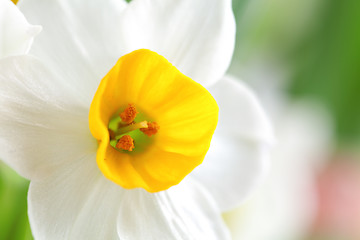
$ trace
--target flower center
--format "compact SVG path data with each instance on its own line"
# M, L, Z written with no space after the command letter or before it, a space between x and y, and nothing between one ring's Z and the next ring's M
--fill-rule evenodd
M132 152L134 148L136 152L142 151L152 142L150 139L146 139L156 134L161 127L155 122L151 122L147 120L150 118L144 119L146 118L145 114L139 114L134 104L129 104L124 110L119 113L116 113L111 119L108 126L110 141L110 145L116 149L116 150L124 152L128 151ZM138 144L141 148L136 148Z
M154 52L144 49L140 49L121 57L101 81L90 106L89 119L89 128L98 145L96 160L99 168L106 177L126 189L143 188L150 192L159 192L177 184L197 166L202 162L210 145L211 138L216 127L218 115L218 106L208 91L199 84L184 75L163 57Z

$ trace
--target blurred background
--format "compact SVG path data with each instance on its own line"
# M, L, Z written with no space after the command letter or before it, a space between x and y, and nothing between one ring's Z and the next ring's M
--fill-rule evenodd
M272 154L273 166L266 181L252 197L240 208L225 214L224 218L228 224L235 239L248 240L360 240L360 59L360 2L355 0L233 0L233 8L237 24L237 40L233 60L228 72L232 76L247 83L259 97L274 126L275 133L278 141ZM0 239L32 239L27 216L26 196L29 182L19 176L9 168L0 162Z
M251 240L356 240L360 239L360 107L360 2L349 0L344 1L330 0L235 0L233 5L237 26L237 39L235 53L229 73L247 83L259 97L273 124L278 143L272 153L272 169L265 183L243 207L224 215L231 229L234 239Z

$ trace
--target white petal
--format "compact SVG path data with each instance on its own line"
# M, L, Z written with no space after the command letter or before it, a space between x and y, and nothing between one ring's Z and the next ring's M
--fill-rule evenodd
M73 0L54 0L50 1L34 0L21 0L18 6L31 22L37 23L43 25L43 32L37 39L32 48L30 53L36 56L53 67L57 75L62 76L64 81L70 82L74 88L87 94L87 100L89 105L101 80L121 56L124 55L120 37L118 21L117 20L122 10L126 5L125 1L119 0L95 0L91 1Z
M121 203L118 227L119 236L124 240L141 239L153 240L162 239L187 240L188 239L209 239L207 240L218 239L225 240L230 238L229 233L222 220L219 210L210 195L192 179L186 179L178 185L173 187L168 190L154 194L148 193L141 189L127 191Z
M219 121L217 129L225 134L229 134L233 136L244 138L256 142L261 141L270 143L274 142L274 134L270 123L257 98L250 89L238 80L226 75L219 83L208 89L218 103L220 111L219 114Z
M19 10L10 0L0 0L0 59L8 56L26 54L29 50L34 38L41 30L41 26L34 26L29 24L22 13Z
M49 72L46 67L32 57L24 55L16 57L10 57L0 60L0 126L0 144L1 148L0 158L26 178L40 178L50 174L59 166L70 161L73 156L81 157L84 152L96 151L96 142L91 135L88 126L88 109L78 104L78 97L68 85L64 85L61 80Z
M127 41L126 46L130 51L141 48L146 48L157 52L165 57L183 73L201 84L208 85L215 82L223 76L230 62L233 52L235 36L235 23L230 0L165 0L134 0L126 10L121 21L121 29L123 37Z
M96 162L96 153L86 155L81 159L72 158L73 162L61 167L52 175L47 178L40 181L32 181L30 185L28 200L29 208L29 217L32 230L35 239L43 240L54 239L63 239L76 240L83 239L92 240L107 239L105 240L119 239L116 226L116 222L122 195L124 191L121 187L104 178L102 174L98 169Z
M222 210L226 211L237 206L240 202L245 200L252 191L261 181L268 170L269 162L269 146L273 139L272 131L269 123L264 113L254 95L244 86L235 80L226 77L209 89L219 105L219 122L211 143L210 148L206 156L204 162L191 174L201 181L213 195Z

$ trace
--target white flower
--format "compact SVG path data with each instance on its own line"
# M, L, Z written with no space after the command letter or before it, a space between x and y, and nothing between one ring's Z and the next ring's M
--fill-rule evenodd
M270 127L257 101L247 88L234 81L225 78L210 87L211 83L221 78L228 67L233 49L235 29L230 1L218 0L167 0L135 0L129 4L120 0L93 1L67 0L56 1L22 0L18 6L29 21L43 26L43 31L35 40L29 55L3 58L0 62L0 122L2 126L0 130L1 158L23 176L31 180L28 197L30 223L35 239L229 239L229 234L219 213L235 206L245 198L262 177L267 165L267 145L272 139ZM90 105L101 80L121 56L134 50L146 48L161 54L185 74L207 87L216 100L220 109L218 126L209 151L203 163L184 179L181 183L166 190L151 194L143 189L127 190L104 177L96 162L97 143L89 130L88 118ZM8 42L6 47L13 47L12 42ZM13 23L4 21L11 27Z

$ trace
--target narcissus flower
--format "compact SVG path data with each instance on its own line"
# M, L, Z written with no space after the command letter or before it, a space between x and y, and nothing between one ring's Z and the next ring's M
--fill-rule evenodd
M77 0L46 1L36 0L22 0L18 6L30 22L42 25L43 31L35 40L28 56L24 50L0 59L0 144L0 157L23 176L31 180L28 199L31 228L36 239L229 239L229 234L221 218L221 212L235 206L245 198L261 178L266 167L267 146L272 137L269 125L259 105L247 88L232 80L225 78L220 81L230 61L233 49L235 29L230 1L218 0L177 0L162 1L134 0L130 4L120 0L99 0L88 2ZM5 1L1 0L9 9L16 10ZM10 28L14 24L1 18ZM6 48L15 46L11 40Z

